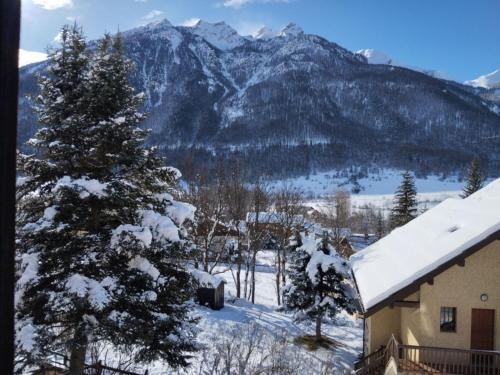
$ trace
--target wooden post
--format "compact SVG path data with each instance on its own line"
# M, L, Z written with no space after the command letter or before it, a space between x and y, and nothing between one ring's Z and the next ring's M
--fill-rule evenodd
M0 333L0 368L2 374L12 374L14 358L14 263L15 209L16 147L18 95L18 58L20 27L20 0L0 0L0 176L1 180L0 189Z
M99 360L96 365L95 370L96 368L96 375L101 375L102 373L102 361Z

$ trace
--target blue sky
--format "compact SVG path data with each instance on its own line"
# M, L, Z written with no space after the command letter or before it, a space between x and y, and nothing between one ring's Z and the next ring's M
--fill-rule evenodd
M26 50L43 51L51 43L62 25L75 20L83 26L88 37L92 39L100 36L106 31L126 30L156 19L166 18L174 24L180 24L200 18L210 22L225 21L243 34L250 34L264 25L277 29L292 21L298 24L308 33L317 34L354 51L359 49L370 48L381 50L399 62L414 66L446 72L449 77L461 81L474 78L500 68L500 0L494 0L22 0L23 14L21 47Z

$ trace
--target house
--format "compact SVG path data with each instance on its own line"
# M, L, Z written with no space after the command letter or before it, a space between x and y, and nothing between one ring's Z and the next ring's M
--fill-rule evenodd
M334 245L337 250L337 251L343 258L348 259L352 256L355 252L348 237L341 237L339 240L335 241Z
M500 373L500 178L466 199L448 199L350 258L353 272L364 313L364 339L363 358L358 364L358 373L443 373L466 374Z
M274 232L300 230L302 229L305 223L305 218L301 215L289 215L285 213L277 212L248 212L246 216L246 224L247 228L251 228L256 227L260 230L268 230ZM287 233L288 237L293 233Z
M197 269L191 270L191 274L197 285L197 300L200 305L209 307L214 310L221 310L224 306L224 287L225 281L221 278Z

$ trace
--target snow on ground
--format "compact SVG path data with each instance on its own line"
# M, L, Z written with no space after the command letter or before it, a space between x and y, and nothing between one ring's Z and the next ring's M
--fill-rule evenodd
M345 190L350 192L355 186L352 179L350 180L345 171L334 170L307 176L303 176L277 181L271 181L269 184L271 189L278 189L285 183L300 189L306 196L319 198L339 190ZM380 195L393 194L401 181L402 170L385 169L369 172L368 177L356 179L362 191L357 194L352 193L353 197L368 195ZM429 193L459 191L463 188L464 182L455 177L443 178L436 175L430 175L426 178L415 178L416 188L419 193Z
M198 308L202 318L200 325L205 333L201 338L211 331L218 331L220 327L230 324L239 324L255 321L273 332L286 331L290 336L291 342L296 336L314 333L314 328L303 323L299 324L293 322L292 315L276 311L277 305L276 296L274 266L274 251L262 251L259 255L256 276L256 300L254 305L243 299L230 298L236 295L235 283L230 271L225 272L218 275L223 277L227 283L225 287L226 297L225 307L219 311L215 311L202 307ZM335 324L328 323L323 326L324 334L341 344L336 353L340 361L346 368L350 368L357 358L362 349L362 321L356 321L346 314L341 314ZM320 360L328 355L333 354L325 350L319 350L315 352L308 352L308 354ZM297 347L302 351L307 352L303 347ZM311 368L311 374L315 374L315 370ZM219 267L219 270L224 270L224 267Z
M394 194L363 194L357 195L351 194L351 205L352 211L360 211L370 206L376 209L380 209L387 216L394 204ZM442 191L423 193L417 193L418 208L421 213L433 207L446 199L459 197L461 191L458 190L454 191ZM330 201L321 198L306 201L305 205L321 212L326 211L329 205L334 204Z
M357 193L351 192L356 185L344 172L334 170L313 175L287 179L283 181L273 181L269 183L271 190L278 189L285 184L300 189L306 197L306 205L320 211L324 210L329 203L323 198L341 189L351 193L352 211L364 210L367 206L372 206L376 209L380 209L387 215L393 205L394 193L401 182L401 170L384 169L368 173L368 177L357 179L361 191ZM426 178L415 178L415 183L418 194L417 198L420 212L423 212L448 198L457 198L460 194L464 185L464 181L459 181L457 177L442 178L436 175L430 175Z
M236 299L235 285L231 272L224 266L219 266L215 271L220 272L217 276L224 278L226 282L225 291L226 296L225 307L217 311L201 306L197 306L196 313L200 318L199 326L201 330L198 339L202 344L211 345L214 338L233 327L244 327L249 323L255 322L271 334L286 335L291 344L298 335L314 334L314 326L304 323L294 323L292 315L276 311L277 307L275 287L274 255L273 251L263 251L259 253L256 277L256 301L255 305L244 299ZM346 314L340 314L335 323L329 321L323 325L323 333L340 344L335 351L320 349L311 353L301 346L293 346L316 365L312 366L310 372L303 374L320 374L320 364L335 357L335 361L342 370L335 370L336 374L350 374L353 365L362 349L362 320L357 320ZM148 368L151 375L170 374L192 374L201 358L193 358L194 367L190 370L169 372L160 364Z

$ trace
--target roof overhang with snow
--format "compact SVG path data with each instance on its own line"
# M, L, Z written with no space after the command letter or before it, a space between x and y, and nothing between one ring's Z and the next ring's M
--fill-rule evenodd
M434 277L455 265L464 265L466 258L495 240L500 240L500 179L498 179L466 199L448 199L401 227L396 229L382 239L351 257L351 261L353 273L366 317L372 315L381 309L405 298L418 290L423 283L431 282Z

